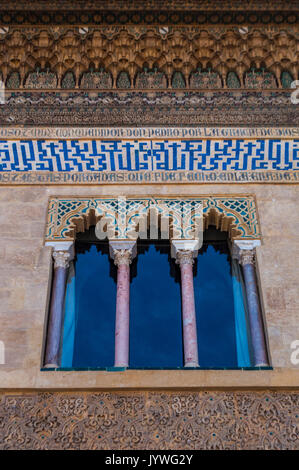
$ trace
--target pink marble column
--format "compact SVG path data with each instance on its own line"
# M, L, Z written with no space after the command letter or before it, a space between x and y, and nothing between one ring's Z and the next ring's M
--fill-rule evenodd
M118 268L117 273L117 287L116 310L115 341L115 367L128 367L129 363L129 311L130 289L130 271L131 255L128 250L119 250L115 252L114 261Z
M115 367L128 367L129 363L129 315L130 293L130 264L137 253L136 248L136 242L126 241L110 241L109 244L110 254L117 268L117 287L116 310L115 341Z
M176 262L180 265L181 275L182 308L183 324L184 359L184 363L185 367L198 367L198 344L197 339L196 316L194 295L193 274L193 252L190 250L178 250L176 254Z

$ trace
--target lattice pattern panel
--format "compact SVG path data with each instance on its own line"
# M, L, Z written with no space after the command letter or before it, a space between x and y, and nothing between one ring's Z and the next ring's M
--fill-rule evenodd
M188 202L192 209L202 206L204 216L208 224L212 223L222 230L229 230L231 239L257 239L261 237L257 215L255 200L253 196L232 196L226 197L218 196L216 197L179 198L158 198L153 197L143 198L71 198L51 198L49 202L48 218L46 234L46 241L56 241L73 240L77 232L83 231L103 217L107 219L115 231L117 238L125 239L130 238L130 234L136 227L136 217L149 211L150 207L155 206L163 217L171 217L174 228L184 238L181 227L182 204Z

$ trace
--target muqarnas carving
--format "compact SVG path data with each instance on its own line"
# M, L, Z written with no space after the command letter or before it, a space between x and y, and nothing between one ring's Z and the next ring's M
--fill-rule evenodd
M273 31L269 29L257 27L242 34L231 27L220 28L210 26L196 31L190 26L185 27L173 26L165 29L154 26L135 25L118 27L112 26L108 28L103 26L89 28L84 35L79 33L79 28L72 29L65 27L36 29L12 27L4 31L0 37L0 70L7 88L11 89L26 88L99 89L117 88L122 89L163 89L170 88L179 89L188 88L203 89L242 88L259 89L290 88L293 81L298 79L298 32L296 27Z

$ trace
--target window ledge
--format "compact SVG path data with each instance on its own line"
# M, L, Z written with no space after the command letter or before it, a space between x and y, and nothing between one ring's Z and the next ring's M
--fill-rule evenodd
M218 370L198 369L156 370L152 369L144 370L101 370L97 369L91 370L49 369L43 370L33 367L15 370L1 366L0 371L1 390L31 390L100 390L156 390L160 389L169 390L198 390L217 389L221 390L276 389L299 389L299 367L288 368L284 367L253 369L226 369Z
M107 368L99 367L75 368L62 367L57 368L43 368L39 369L43 372L50 371L66 372L71 371L77 372L84 371L95 371L118 372L123 372L131 370L138 371L174 371L178 370L183 371L192 370L205 371L203 370L216 371L224 371L228 370L241 371L247 371L270 370L274 369L271 367L242 367L232 368L218 367L220 368L212 367L175 367L140 367L136 368L130 367L105 367Z

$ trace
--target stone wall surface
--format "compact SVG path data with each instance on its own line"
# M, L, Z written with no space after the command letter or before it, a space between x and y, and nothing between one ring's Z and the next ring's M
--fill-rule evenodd
M0 389L71 389L90 388L180 388L184 383L184 388L225 387L299 387L299 367L292 365L290 358L292 351L290 345L292 341L299 339L299 303L297 282L299 273L298 263L299 245L298 238L299 220L297 204L298 185L205 185L181 185L113 186L113 196L175 195L184 196L208 195L253 194L256 198L263 241L257 255L258 269L273 371L213 371L209 370L195 371L136 371L116 372L98 371L70 372L40 371L43 344L44 328L49 293L51 257L51 248L43 247L49 196L111 196L112 186L76 186L0 187L0 340L5 344L5 364L0 365Z

